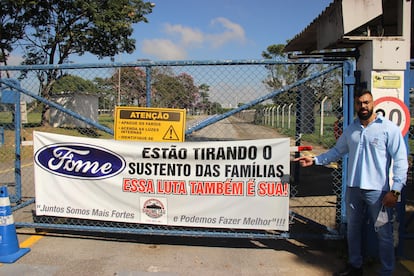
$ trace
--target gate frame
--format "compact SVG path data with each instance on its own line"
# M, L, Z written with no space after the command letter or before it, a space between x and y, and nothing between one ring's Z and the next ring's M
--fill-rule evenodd
M236 65L265 65L288 64L334 64L326 69L299 80L292 84L280 88L239 107L205 120L193 127L187 129L185 133L189 135L194 132L256 105L323 75L342 67L343 75L342 89L343 105L344 128L352 121L353 109L353 96L355 83L354 70L354 63L350 60L332 60L322 61L318 59L313 60L308 59L303 61L284 62L272 60L208 61L165 61L159 62L145 61L133 63L91 64L77 65L73 64L55 65L31 65L29 70L62 69L79 69L102 68L131 67L146 67L146 80L147 106L150 107L151 97L151 69L155 66L171 66ZM314 238L331 240L344 238L342 225L345 221L345 214L344 197L341 196L341 226L339 231L329 228L293 212L289 210L289 215L293 218L298 217L302 220L322 228L328 233L316 234L311 234L283 232L273 233L258 230L250 231L246 230L212 229L208 228L196 229L185 227L175 227L151 225L140 225L140 229L134 228L108 227L102 226L88 226L64 224L15 222L15 226L19 227L96 232L123 233L151 235L188 236L195 237L240 238L277 239L302 238ZM18 93L20 98L20 92L101 130L113 135L112 130L44 98L25 89L21 88L19 83L12 79L0 79L0 83ZM15 211L35 202L35 198L21 203L21 175L20 152L21 148L20 135L21 128L20 107L20 99L15 106L16 118L15 123L16 161L15 166L16 184L18 193L12 198L14 203L18 203L11 209ZM28 66L2 66L0 70L11 70L15 71L28 70ZM342 176L342 195L344 192L344 186L346 174L343 169ZM347 163L344 158L344 168ZM300 144L300 138L296 142Z

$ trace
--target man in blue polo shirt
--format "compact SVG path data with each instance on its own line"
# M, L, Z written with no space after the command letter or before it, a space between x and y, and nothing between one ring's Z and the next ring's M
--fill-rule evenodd
M379 257L382 265L380 275L392 275L395 265L392 222L392 209L397 203L400 193L406 182L408 166L406 146L400 130L393 122L373 112L374 108L374 101L370 91L366 90L356 93L354 101L355 107L358 117L346 128L334 147L325 153L314 157L305 156L297 158L293 161L299 161L300 165L304 167L314 164L319 165L326 165L348 154L349 158L347 174L346 202L347 226L347 237L349 262L345 270L333 275L362 275L363 270L362 243L362 227L364 222L364 216L366 212L375 223L381 210L386 210L387 217L384 225L376 227L379 246ZM392 184L390 188L390 168L392 173Z

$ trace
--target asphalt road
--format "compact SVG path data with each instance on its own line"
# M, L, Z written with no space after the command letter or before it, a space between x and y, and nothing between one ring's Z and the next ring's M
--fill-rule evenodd
M149 275L155 273L155 275L329 275L343 262L332 254L327 253L337 250L334 244L326 243L323 247L300 243L296 241L275 240L223 239L169 237L139 236L97 236L69 235L48 233L31 245L31 252L21 258L15 264L4 264L0 266L0 275ZM18 234L21 240L32 238L32 233Z

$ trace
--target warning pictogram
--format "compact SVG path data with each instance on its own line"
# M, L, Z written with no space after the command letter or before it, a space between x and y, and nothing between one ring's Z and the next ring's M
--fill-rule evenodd
M173 126L171 125L168 129L166 133L164 134L163 139L163 140L174 141L179 141L179 138L176 132L175 131Z

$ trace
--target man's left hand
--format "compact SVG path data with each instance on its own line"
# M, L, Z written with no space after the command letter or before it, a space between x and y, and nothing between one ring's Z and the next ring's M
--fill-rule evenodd
M393 192L392 193L391 191L386 193L382 201L383 205L386 207L395 207L398 200L398 196L395 196Z

